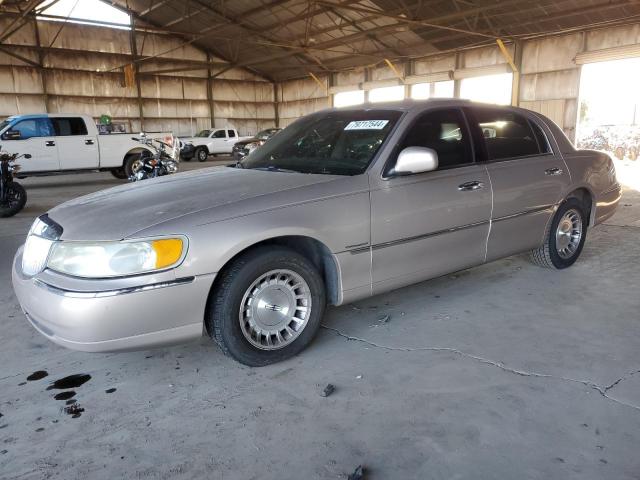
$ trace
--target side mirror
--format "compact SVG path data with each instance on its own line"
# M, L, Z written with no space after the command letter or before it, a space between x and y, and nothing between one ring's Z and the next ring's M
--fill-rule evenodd
M28 159L32 158L32 155L30 154L25 154L24 153L23 158Z
M399 155L392 173L396 175L404 175L420 173L432 171L438 169L438 156L435 150L425 147L408 147L402 150Z
M17 130L8 130L2 135L2 139L5 140L20 140L21 138L21 132Z

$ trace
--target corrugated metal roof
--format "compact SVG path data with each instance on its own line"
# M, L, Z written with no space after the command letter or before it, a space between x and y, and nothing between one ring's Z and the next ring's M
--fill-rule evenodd
M204 49L234 66L243 67L274 81L330 72L347 68L379 64L387 58L397 61L419 55L428 55L470 46L494 43L496 38L510 40L605 24L621 24L640 20L640 2L635 0L445 0L177 0L107 0L112 4L131 11L138 23L167 30Z

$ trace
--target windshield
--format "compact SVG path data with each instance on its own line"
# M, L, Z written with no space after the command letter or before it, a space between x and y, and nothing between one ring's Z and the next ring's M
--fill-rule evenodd
M0 123L0 131L4 130L4 129L12 122L8 119L1 122Z
M262 131L261 131L256 134L256 138L266 140L278 131L277 129L267 129Z
M276 135L260 148L253 151L240 163L240 167L251 169L280 170L319 174L338 175L356 175L364 172L403 112L390 110L359 111L339 111L309 115L297 121Z
M209 130L202 130L195 136L198 137L208 137L211 131Z

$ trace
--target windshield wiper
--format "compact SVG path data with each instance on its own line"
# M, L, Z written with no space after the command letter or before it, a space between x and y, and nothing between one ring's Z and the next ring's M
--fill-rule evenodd
M266 171L271 171L289 173L302 173L300 172L295 170L282 168L272 165L268 165L270 166L262 167L256 167L252 169Z

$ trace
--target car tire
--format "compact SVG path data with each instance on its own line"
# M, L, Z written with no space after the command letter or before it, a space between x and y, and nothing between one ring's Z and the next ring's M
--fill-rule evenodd
M0 205L0 218L5 218L10 217L15 215L23 209L26 204L27 200L27 195L26 191L23 186L15 182L11 182L8 186L7 196L8 195L14 196L14 202L6 206Z
M125 172L124 166L119 168L113 169L110 171L113 176L118 179L126 179L128 178Z
M136 166L137 162L139 162L141 158L141 154L130 154L125 157L124 166L124 172L126 176L125 178L129 178L131 176L137 171Z
M195 158L200 162L205 162L208 158L208 152L205 147L200 147L195 150Z
M584 204L576 198L569 198L559 206L546 231L544 242L539 248L532 250L530 256L533 263L539 266L547 268L563 269L573 265L580 255L583 248L586 237L588 225L588 219Z
M283 247L265 246L249 251L236 259L220 273L209 299L206 320L206 326L209 334L225 354L247 366L263 366L282 361L295 355L307 347L317 333L324 313L326 298L324 282L316 267L307 259L293 250Z

